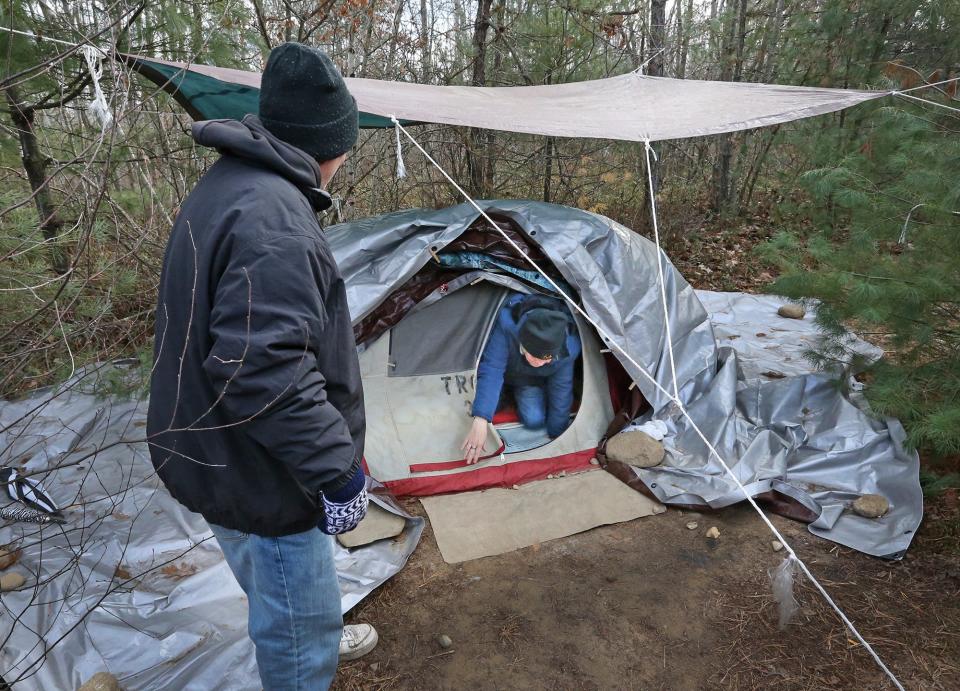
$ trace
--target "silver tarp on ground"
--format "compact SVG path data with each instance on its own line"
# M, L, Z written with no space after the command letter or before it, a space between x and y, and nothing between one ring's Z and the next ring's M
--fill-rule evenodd
M146 402L98 397L81 391L91 385L92 376L74 390L51 398L50 394L0 404L0 463L35 475L64 510L66 522L62 527L17 523L0 528L0 545L15 543L24 549L19 562L4 573L19 572L28 578L21 591L3 593L0 609L0 671L16 689L74 689L99 671L111 671L126 689L260 690L252 644L246 633L247 604L205 521L173 500L156 478L143 440ZM344 612L401 569L418 542L424 519L409 517L392 500L373 497L385 509L405 516L408 524L400 537L355 549L335 548ZM47 647L50 651L42 665L36 664Z
M867 414L868 408L851 377L846 382L852 392L843 394L834 375L814 372L802 353L815 345L819 335L811 314L800 320L777 317L777 310L784 302L776 297L697 291L707 308L721 348L719 372L704 392L686 406L691 417L753 495L775 490L800 502L819 517L808 527L812 533L875 556L898 558L906 551L923 516L917 452L904 449L905 432L898 421L891 418L877 419ZM741 491L708 450L685 418L668 407L655 416L668 424L667 459L662 467L633 471L662 502L720 507L743 500ZM890 501L890 512L878 521L859 517L848 510L851 502L866 493L880 494ZM846 347L872 358L881 356L880 349L852 337Z
M681 397L697 425L717 447L753 495L775 489L803 503L820 518L809 528L816 534L873 555L896 557L907 548L923 514L917 454L903 450L904 431L896 419L876 420L867 415L858 396L844 396L829 375L812 372L802 353L814 345L818 334L810 316L800 322L775 315L782 301L772 297L703 293L709 309L668 261L665 265L666 293ZM540 247L579 295L588 314L668 391L672 389L654 244L608 219L588 212L537 202L495 201L481 204L511 216ZM328 234L346 280L352 313L359 320L430 260L434 253L458 237L478 215L472 207L463 205L439 211L412 210L330 228ZM740 500L740 491L715 460L709 462L703 444L662 393L620 356L620 360L653 407L655 417L670 422L665 466L636 473L662 502L720 507ZM886 518L871 521L852 515L847 509L851 500L864 493L882 493L893 505ZM855 340L850 345L875 358L880 351ZM738 350L740 358L718 347L726 345Z

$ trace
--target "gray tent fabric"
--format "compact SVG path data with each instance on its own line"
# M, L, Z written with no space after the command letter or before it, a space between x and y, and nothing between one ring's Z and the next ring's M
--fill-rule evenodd
M655 141L711 135L768 126L832 112L889 95L891 91L868 91L749 83L688 80L647 76L634 72L609 78L553 85L499 87L443 86L347 77L348 88L357 100L362 124L371 120L387 126L391 115L408 122L435 123L559 137L601 138L632 141ZM162 86L175 91L174 83L180 84L178 94L191 107L189 76L216 81L197 90L208 101L217 99L216 83L220 83L224 100L234 92L230 89L259 89L260 73L126 55L120 56ZM192 107L195 117L204 111ZM177 77L170 69L183 70Z
M832 373L814 373L803 363L802 350L817 339L812 316L801 322L776 317L781 300L767 296L742 296L742 302L715 298L711 311L721 327L722 342L745 348L743 367L732 350L719 347L711 318L697 294L661 252L680 397L694 422L720 451L753 496L774 489L799 501L819 517L809 528L815 534L876 556L898 558L907 549L923 514L917 453L903 449L904 432L896 419L876 420L857 397L842 394ZM597 214L542 202L492 201L479 203L487 212L507 215L539 246L578 296L587 314L668 392L672 387L654 244L615 222ZM352 316L358 322L472 224L480 214L467 204L437 211L411 210L328 228L328 237L346 283ZM719 508L741 500L743 494L707 450L669 398L614 350L615 354L653 408L648 417L666 421L668 459L662 467L635 472L661 502ZM849 514L849 502L864 493L882 493L893 507L886 517L874 521ZM779 371L763 376L779 361ZM865 343L860 350L877 355Z
M648 240L607 218L593 213L541 202L497 201L479 203L488 212L502 213L515 221L540 246L567 282L579 293L588 314L668 391L673 389L665 338L666 329L657 278L655 246ZM438 211L409 210L327 228L326 234L345 281L352 316L355 323L369 314L383 299L433 259L433 254L458 238L479 216L472 206L465 204ZM704 388L716 367L716 350L710 322L693 290L662 253L679 389L688 398ZM623 365L655 409L671 400L629 363Z

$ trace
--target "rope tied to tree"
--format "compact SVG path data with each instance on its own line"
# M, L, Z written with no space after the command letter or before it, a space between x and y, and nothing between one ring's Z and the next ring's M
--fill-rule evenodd
M404 179L407 175L402 153L401 128L399 121L394 115L390 115L389 118L395 124L396 146L396 179Z
M94 96L88 107L89 110L101 124L101 133L105 132L108 127L112 124L114 119L100 85L100 80L103 74L103 68L102 59L107 56L103 50L91 45L84 45L80 47L91 77L93 94Z

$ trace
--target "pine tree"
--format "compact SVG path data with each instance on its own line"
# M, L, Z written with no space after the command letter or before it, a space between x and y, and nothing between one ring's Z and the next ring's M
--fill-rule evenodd
M957 118L946 111L896 104L879 109L867 117L861 146L834 165L811 171L802 179L809 193L816 230L803 237L796 233L781 233L765 249L786 271L770 290L796 299L819 300L818 320L828 336L814 357L824 360L844 356L846 327L880 336L886 355L868 368L868 398L877 413L902 418L913 444L942 455L960 453L960 141L956 136Z

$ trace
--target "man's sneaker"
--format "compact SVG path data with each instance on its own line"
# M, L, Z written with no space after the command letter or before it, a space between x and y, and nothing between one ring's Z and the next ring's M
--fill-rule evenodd
M339 647L339 661L348 661L357 659L372 651L378 643L378 634L373 626L365 623L361 624L344 626Z

